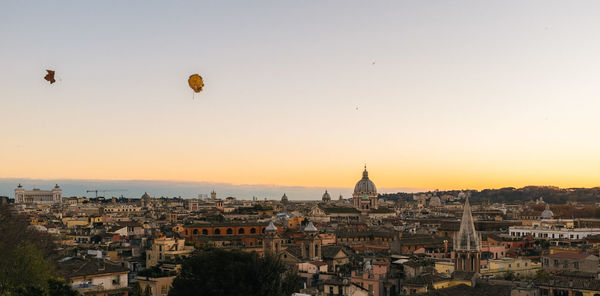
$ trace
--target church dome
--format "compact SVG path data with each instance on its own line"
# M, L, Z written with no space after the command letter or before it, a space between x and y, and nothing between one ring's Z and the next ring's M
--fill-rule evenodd
M326 190L322 197L322 201L328 202L326 201L331 201L331 198L328 192L326 191L328 190Z
M354 189L354 192L353 196L357 197L361 197L365 195L370 196L375 196L377 195L377 191L374 183L370 180L368 176L368 172L365 166L362 179L357 182Z
M273 232L277 231L277 229L275 225L274 226L273 221L270 221L269 225L265 228L265 231L268 232Z
M546 206L546 209L542 212L541 217L543 219L551 219L553 217L553 213L550 209L548 203Z
M434 195L434 196L430 198L429 203L430 206L441 206L441 202L440 198L436 195Z
M288 198L286 194L284 192L284 194L281 199L281 202L288 202Z
M313 221L309 222L307 226L304 228L304 232L315 232L319 231L317 229L312 222Z

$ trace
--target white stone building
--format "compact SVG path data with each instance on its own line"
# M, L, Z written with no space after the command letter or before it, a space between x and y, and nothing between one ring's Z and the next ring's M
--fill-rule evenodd
M534 238L555 239L582 239L588 236L600 234L600 228L557 228L553 227L533 226L510 226L509 229L509 235L513 237L522 237L530 235Z
M43 204L47 205L58 204L62 203L62 189L57 185L51 190L42 190L35 188L32 190L25 190L20 183L14 191L15 193L15 203L20 204Z

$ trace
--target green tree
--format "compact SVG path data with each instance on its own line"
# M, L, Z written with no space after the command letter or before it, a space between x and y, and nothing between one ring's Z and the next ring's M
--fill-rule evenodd
M37 231L29 226L29 222L26 216L17 214L12 207L0 204L0 251L0 296L42 296L46 295L55 296L75 296L80 294L63 281L55 277L55 270L52 259L54 255L55 246L52 238L49 234Z
M78 296L79 294L77 291L73 290L71 286L63 281L64 280L53 278L51 278L48 282L48 294L51 296Z
M44 256L43 252L33 244L29 242L24 242L21 246L16 246L11 250L7 250L8 256L2 262L8 266L2 267L3 274L1 278L0 286L9 289L16 289L22 287L38 287L44 289L48 289L48 281L51 277L53 273L53 265Z
M504 278L505 280L509 280L511 281L516 279L514 272L510 271L508 271L504 274Z
M269 256L262 258L255 253L246 253L239 251L227 251L216 249L202 251L184 261L180 273L175 279L169 292L169 296L188 296L197 295L201 290L203 295L211 296L234 295L247 295L268 296L291 295L299 287L299 277L276 257Z
M306 226L309 222L308 218L304 218L301 222L301 226Z
M47 291L48 287L48 281L54 273L53 262L49 259L54 249L54 245L51 238L45 233L41 233L29 227L28 219L25 216L17 214L12 207L4 205L0 205L0 251L0 295L8 295L12 294L25 295L35 294L40 291Z
M543 269L541 269L537 271L535 276L533 277L536 279L541 279L550 277L550 274L546 273Z

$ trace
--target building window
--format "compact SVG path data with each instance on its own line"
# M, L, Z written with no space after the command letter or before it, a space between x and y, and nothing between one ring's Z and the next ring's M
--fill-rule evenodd
M208 230L207 229L203 229L202 232L203 235L208 235Z
M256 229L255 228L251 228L250 231L250 233L254 234L255 232L256 234Z
M215 229L214 233L217 235L220 235L221 232L220 229Z
M245 232L244 228L240 228L238 231L238 234L244 234Z
M229 227L226 231L227 234L233 234L233 230L230 228Z

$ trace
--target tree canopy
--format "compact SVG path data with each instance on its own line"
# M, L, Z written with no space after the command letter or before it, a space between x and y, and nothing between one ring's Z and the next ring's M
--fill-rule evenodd
M290 295L299 288L299 277L276 257L268 256L263 258L254 253L246 253L239 251L228 251L217 249L201 250L195 255L185 260L178 276L174 280L168 296L213 295L217 296L228 295L246 295L269 296Z
M521 188L508 187L496 189L470 190L462 190L464 192L470 194L470 201L473 203L479 203L484 201L506 203L534 201L541 197L547 202L553 204L564 204L570 201L587 202L597 202L600 198L600 187L586 188L561 188L550 186L528 186ZM447 191L434 191L415 193L406 193L402 192L385 194L380 194L379 197L386 200L397 201L403 200L408 201L412 200L413 194L435 194L439 196L448 195L458 196L461 190L449 190Z
M63 281L55 277L55 270L52 259L55 254L55 247L51 236L46 233L39 232L29 227L29 223L25 216L17 214L10 206L0 205L0 251L0 296L24 295L41 296L47 295L56 296L74 296L79 294Z

